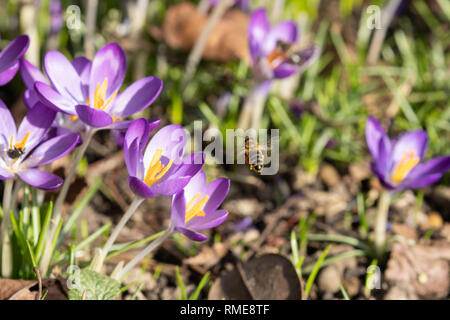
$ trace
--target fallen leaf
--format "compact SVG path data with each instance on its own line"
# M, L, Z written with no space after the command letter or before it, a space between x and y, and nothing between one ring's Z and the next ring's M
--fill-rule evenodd
M450 252L450 245L447 241L444 245L419 245L411 246L402 242L398 242L393 245L391 256L385 274L386 280L393 282L393 286L403 283L411 283L417 297L428 299L435 299L444 298L448 295L450 286L449 272ZM410 291L404 296L411 296Z
M228 251L228 245L221 243L215 243L212 247L208 246L203 246L200 253L195 256L190 258L184 262L189 265L195 265L203 267L201 268L209 269L216 264L225 256Z

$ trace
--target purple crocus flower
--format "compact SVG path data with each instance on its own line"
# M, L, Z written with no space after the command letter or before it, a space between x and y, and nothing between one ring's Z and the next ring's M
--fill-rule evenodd
M406 132L397 140L391 140L387 135L380 123L376 121L373 117L369 117L366 126L366 139L368 147L374 159L372 165L372 171L377 175L384 186L390 190L401 191L407 189L420 188L431 184L439 180L445 172L450 169L450 156L442 156L423 162L427 150L428 140L426 132L419 130Z
M193 241L205 241L207 237L193 230L199 230L213 228L219 225L225 221L228 215L227 210L217 210L225 198L229 191L230 185L230 180L225 178L219 178L207 185L206 174L201 169L190 181L183 190L173 196L172 201L171 226L177 231L182 233Z
M317 46L311 46L301 51L294 49L298 39L298 32L296 24L292 21L288 20L279 23L271 28L265 8L262 8L255 11L251 16L248 29L249 46L255 77L261 81L277 78L277 79L286 78L296 73L301 72L307 68L316 58L319 51Z
M61 29L63 25L63 9L60 0L51 0L50 5L49 12L50 10L50 32L53 34L57 34Z
M26 183L37 188L45 190L53 190L59 188L63 182L61 178L50 173L36 169L39 167L50 163L62 157L71 151L77 144L79 139L79 135L75 133L71 133L60 135L50 138L46 136L48 131L56 116L56 112L39 102L28 112L18 129L12 116L9 110L4 103L0 99L0 179L5 180L12 179L17 175Z
M146 198L151 198L157 195L170 196L183 189L194 175L200 170L204 163L204 155L202 152L196 153L183 157L187 140L186 132L181 125L168 125L160 129L152 138L146 147L146 144L149 139L150 131L154 129L145 119L138 119L133 122L127 131L124 143L124 154L125 160L129 174L128 183L131 189L136 195Z
M242 11L247 13L251 11L251 9L250 0L235 0L234 2L234 6L238 7ZM222 0L211 0L210 2L211 6L215 6Z
M39 99L34 89L34 84L37 82L41 82L50 85L44 74L39 69L26 59L22 58L20 61L20 73L23 81L27 89L24 93L23 98L24 102L28 109L31 109L39 100ZM84 123L75 117L64 113L58 112L52 126L57 129L57 134L68 133L68 131L81 132L85 130L86 126ZM72 63L73 67L80 65L89 63L86 58L80 57L73 60ZM78 69L80 77L84 69Z
M0 53L0 86L4 85L10 81L15 75L19 68L19 59L24 55L28 48L29 44L29 38L25 35L21 35L9 43Z
M44 59L44 68L52 87L42 81L38 81L33 85L40 100L46 105L80 120L87 125L95 128L112 129L126 129L132 121L122 121L126 118L148 107L159 95L162 89L162 81L156 77L150 76L136 81L121 93L118 93L124 79L126 70L126 55L117 43L110 43L101 48L95 56L92 62L85 58L77 58L71 64L62 53L55 50L47 52Z

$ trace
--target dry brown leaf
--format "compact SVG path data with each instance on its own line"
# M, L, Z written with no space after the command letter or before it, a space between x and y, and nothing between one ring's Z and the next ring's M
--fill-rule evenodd
M449 273L450 251L450 243L431 246L432 245L420 245L410 246L406 243L398 242L393 245L391 256L385 275L386 279L393 282L394 286L398 283L410 283L418 297L429 299L443 298L448 295L450 287Z
M0 279L0 300L3 300L8 299L17 292L24 288L26 288L37 283L37 282L32 280L10 279Z
M229 10L222 18L213 29L206 44L203 54L204 58L226 62L240 58L248 61L249 57L247 37L247 29L249 18L247 15L238 10ZM176 49L189 50L193 47L207 22L208 18L205 14L198 12L196 6L189 2L184 2L170 7L166 14L163 26L163 31L165 40L169 46Z
M191 265L201 266L202 268L209 269L216 264L227 254L228 250L228 245L221 243L216 243L211 247L207 246L203 246L200 253L195 256L190 258L185 261L186 264Z

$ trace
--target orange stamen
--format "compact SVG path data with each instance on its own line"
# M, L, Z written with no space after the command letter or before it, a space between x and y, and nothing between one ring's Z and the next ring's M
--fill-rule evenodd
M205 216L205 212L203 210L204 205L208 202L209 198L209 196L204 196L194 205L193 205L197 199L201 196L201 193L197 193L188 203L186 206L185 223L186 223L193 218L199 216Z
M24 149L27 141L30 135L30 132L28 132L21 141L15 143L14 146L15 149ZM10 142L10 149L13 149L13 137L12 135Z
M158 149L154 155L147 170L144 180L145 183L149 186L150 186L159 180L165 175L172 165L174 160L170 160L168 164L167 164L165 168L160 161L162 153L162 149Z
M401 182L415 166L419 163L420 159L416 156L416 152L413 150L409 150L404 153L400 161L393 172L391 178L393 182L397 184Z

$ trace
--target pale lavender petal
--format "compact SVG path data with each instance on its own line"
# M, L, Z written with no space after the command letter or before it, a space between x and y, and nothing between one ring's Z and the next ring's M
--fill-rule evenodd
M59 188L63 184L63 180L59 177L53 174L43 171L36 169L27 169L18 173L18 174L23 181L28 184L39 189L46 190L55 190Z
M34 86L35 91L38 97L43 103L49 107L53 108L55 110L72 115L76 115L75 106L72 100L70 100L60 94L54 89L47 84L42 82L36 82Z
M35 66L31 63L25 59L21 59L20 62L20 72L22 79L26 86L29 90L34 90L34 86L35 82L39 81L40 82L47 83L47 80L43 73Z
M391 167L395 168L396 164L400 161L406 152L410 151L414 151L416 155L421 159L422 161L425 155L428 143L428 139L426 131L417 130L408 132L402 135L394 145L392 149L391 160Z
M89 83L91 70L92 66L92 62L88 59L84 57L76 57L72 62L72 64L74 68L80 77L81 82L82 86L83 98L86 100L89 95Z
M264 44L265 39L270 30L270 24L268 20L266 10L262 8L255 11L252 15L249 23L248 30L249 43L250 53L254 62L263 55L262 48Z
M277 43L279 40L290 43L296 43L298 37L296 24L292 21L283 21L274 26L267 35L264 40L262 49L265 56L269 55L276 47Z
M2 100L0 98L0 146L4 148L9 148L9 145L11 136L12 136L16 135L16 131L17 131L15 122L9 110Z
M188 185L186 186L185 191L185 196L188 202L189 201L198 193L202 194L206 191L207 181L206 175L204 171L200 170L190 181Z
M218 211L207 212L205 216L199 216L195 217L188 221L187 225L185 226L191 229L198 230L207 229L216 227L221 224L225 221L229 213L225 210L216 210Z
M154 101L159 95L162 89L163 83L159 78L153 77L147 77L139 80L130 85L125 91L121 93L117 99L113 103L110 113L118 116L124 118L128 117L146 108L154 102Z
M159 130L152 138L149 143L145 151L144 156L144 163L147 170L147 167L150 163L155 153L158 149L162 149L162 154L172 160L174 164L179 164L182 159L187 141L187 135L185 130L182 126L178 125L167 125Z
M113 120L109 114L102 110L94 108L84 105L77 105L75 108L78 116L82 122L83 121L86 124L93 127L100 128L108 126L113 123Z
M1 165L0 168L0 180L8 180L14 177L14 176L9 169L5 168L4 169Z
M170 174L170 171L164 175L169 177L167 178L169 179L165 180L161 179L161 183L159 181L150 187L153 193L158 195L165 196L171 196L176 193L182 190L189 182L191 178L192 177L181 177L173 179L171 179Z
M94 101L94 94L97 84L102 84L107 77L108 80L108 86L106 92L106 98L110 97L114 92L119 90L124 78L126 70L126 59L125 54L117 43L110 43L101 48L96 54L93 60L89 83L90 87L89 90L90 102Z
M48 164L53 162L58 159L63 157L72 151L77 145L80 138L79 133L68 133L51 138L39 145L23 163L27 168L31 168Z
M389 138L379 122L369 115L366 125L365 133L366 137L366 142L371 153L375 163L380 169L380 173L386 174L389 158L391 147L391 143Z
M44 59L44 69L52 85L61 95L70 100L75 104L85 103L85 98L82 90L82 86L80 76L67 58L63 54L55 50L47 52Z
M22 141L23 138L29 133L28 139L25 146L27 151L31 151L42 139L52 124L56 116L56 112L46 106L39 101L33 108L29 110L27 114L24 118L18 129L17 134L14 138L14 142Z

